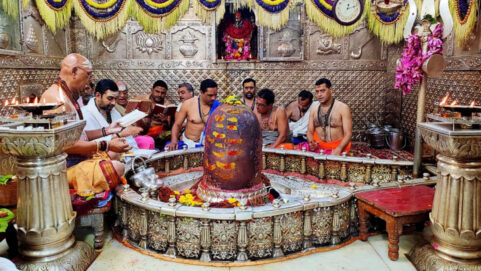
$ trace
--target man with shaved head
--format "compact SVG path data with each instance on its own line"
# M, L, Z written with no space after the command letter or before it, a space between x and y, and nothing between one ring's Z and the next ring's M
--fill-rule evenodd
M92 141L86 141L108 135L114 135L120 132L120 127L117 121L106 127L93 131L83 132L80 140L64 151L69 155L67 159L67 178L70 186L76 190L79 195L88 195L91 193L98 193L112 189L124 172L124 166L121 162L111 160L109 156L115 153L121 153L131 149L124 139L116 136L112 140ZM75 53L67 55L62 61L59 76L54 82L43 94L41 100L50 103L63 102L65 110L70 113L75 113L77 120L83 120L83 115L77 100L84 87L91 82L93 69L92 65L86 57ZM63 110L61 106L57 111Z

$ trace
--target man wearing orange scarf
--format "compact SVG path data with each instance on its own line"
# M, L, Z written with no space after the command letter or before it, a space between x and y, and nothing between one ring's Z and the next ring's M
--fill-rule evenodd
M312 109L309 116L309 122L307 134L308 142L310 151L318 152L322 149L328 154L339 155L343 152L348 152L351 146L352 128L352 120L349 107L345 104L333 98L332 93L331 82L325 78L321 78L315 83L316 98L319 100L320 104Z

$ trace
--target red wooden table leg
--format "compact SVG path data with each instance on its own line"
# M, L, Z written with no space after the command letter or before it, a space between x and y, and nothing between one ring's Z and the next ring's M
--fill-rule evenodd
M391 260L395 261L398 259L399 255L399 238L402 232L402 224L400 220L397 220L392 217L386 220L386 226L388 234L388 256Z
M368 237L368 221L369 215L365 210L365 204L361 201L359 199L358 204L359 221L360 225L360 232L359 236L360 240L365 241L367 241Z

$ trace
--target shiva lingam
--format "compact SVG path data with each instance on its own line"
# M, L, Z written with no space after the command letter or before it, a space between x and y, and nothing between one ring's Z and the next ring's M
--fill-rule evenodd
M224 104L214 111L206 128L206 135L203 164L204 164L204 174L201 178L197 191L197 195L206 202L219 202L227 200L230 198L236 198L245 201L249 201L251 205L264 205L264 197L267 193L264 183L268 182L266 177L261 173L262 167L262 143L261 130L256 117L248 107L242 105L230 104Z
M419 123L418 126L425 142L439 152L437 156L438 164L437 185L432 210L430 214L431 228L434 235L429 244L421 244L414 248L410 254L411 259L419 270L481 270L481 206L481 129L460 129L448 122L431 122L429 123ZM474 112L478 108L455 107L447 107L458 112Z
M86 121L67 121L67 114L62 121L58 121L61 116L56 116L52 119L47 119L42 115L43 110L58 108L62 103L52 104L21 104L17 102L10 106L33 113L34 118L1 118L6 124L0 126L0 133L1 147L4 152L16 157L17 162L16 171L18 182L17 225L17 235L19 243L19 252L22 258L17 264L18 268L22 270L85 270L93 260L95 256L93 249L86 243L76 241L72 233L75 226L76 213L72 208L66 174L66 155L63 151L78 141ZM52 120L58 124L52 126Z

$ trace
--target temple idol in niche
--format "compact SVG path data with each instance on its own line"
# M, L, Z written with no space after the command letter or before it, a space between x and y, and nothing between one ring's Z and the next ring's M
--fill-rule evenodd
M250 10L245 9L236 11L233 15L232 13L227 13L219 25L218 34L218 55L225 60L242 60L257 59L257 34L254 15Z

